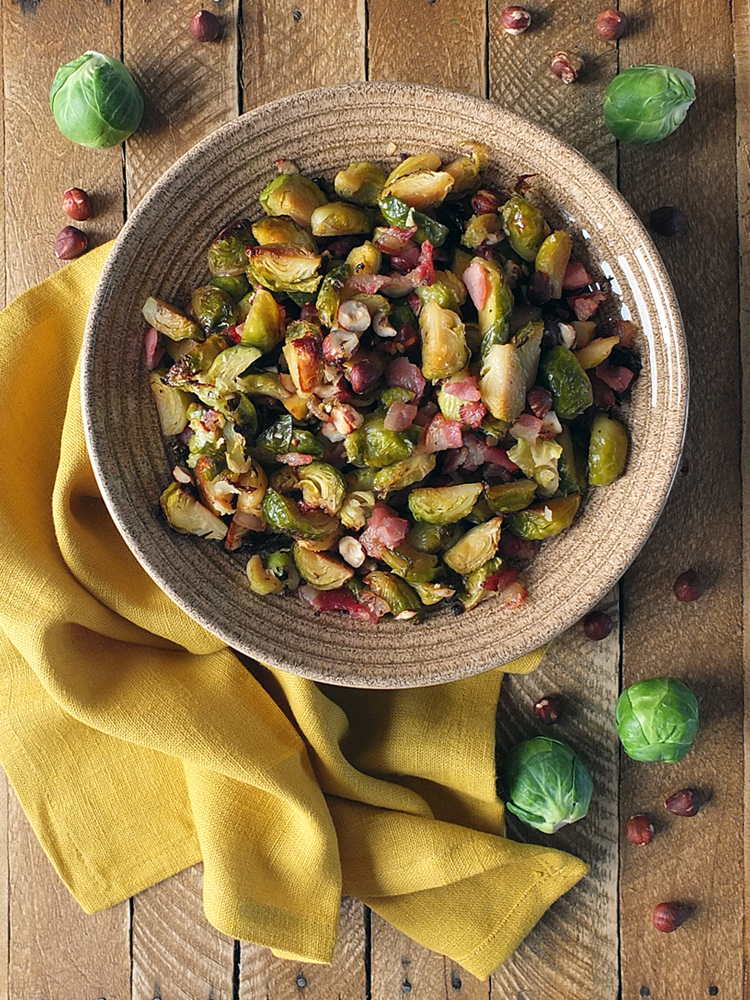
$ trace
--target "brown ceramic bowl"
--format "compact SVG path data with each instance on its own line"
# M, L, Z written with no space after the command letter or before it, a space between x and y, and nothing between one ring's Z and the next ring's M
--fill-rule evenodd
M471 675L507 662L551 639L585 614L619 578L644 543L664 505L680 455L688 395L687 360L678 306L662 262L637 217L603 176L579 154L542 129L492 103L463 94L407 84L350 84L299 94L262 107L222 127L180 159L153 188L124 227L104 268L90 312L83 361L83 402L87 437L94 468L107 506L132 551L163 590L193 618L235 648L266 663L322 681L364 687L403 687L433 684ZM141 304L150 293L181 304L207 278L206 249L217 231L238 216L260 217L258 194L274 174L277 158L292 158L306 174L331 179L349 161L369 159L393 166L399 153L435 150L450 158L464 138L482 141L489 153L488 179L501 186L511 186L518 174L534 174L533 190L551 219L577 233L577 255L612 286L611 309L632 316L641 331L637 344L644 366L631 394L627 417L632 446L626 474L607 489L592 489L572 529L546 543L524 577L530 596L522 609L505 611L490 600L457 618L446 608L427 615L424 623L382 622L376 626L335 615L317 617L294 596L261 598L250 592L244 573L246 555L225 552L218 544L170 531L159 512L159 495L172 478L144 364Z

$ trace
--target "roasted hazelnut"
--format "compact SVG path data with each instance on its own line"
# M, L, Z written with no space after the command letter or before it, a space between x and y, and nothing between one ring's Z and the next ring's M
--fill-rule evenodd
M692 569L680 574L674 583L673 588L676 598L683 603L690 603L700 598L704 590L702 582L696 572Z
M91 201L89 195L81 189L73 188L66 191L63 196L62 205L64 211L68 216L77 221L86 221L92 216L93 212Z
M60 232L57 237L55 247L55 254L59 259L66 260L72 259L78 256L86 250L88 244L88 240L84 232L72 226L66 226Z
M570 84L577 80L584 67L584 61L578 54L559 51L552 57L551 66L554 73L566 84Z
M546 696L536 702L534 706L534 711L538 719L547 725L551 725L557 722L561 713L561 708L559 700L554 697Z
M699 795L693 789L684 788L673 793L665 799L665 806L668 811L674 815L686 817L690 817L694 816L699 812L701 805L701 800Z
M527 402L532 411L537 418L543 419L552 408L553 398L551 393L546 389L538 385L534 385L527 391Z
M646 846L652 842L654 835L654 826L645 814L637 814L630 817L626 825L626 836L629 842L637 846Z
M189 24L189 30L195 39L200 42L210 42L216 40L219 36L221 32L221 26L220 22L216 16L210 12L205 10L199 10L192 18Z
M597 19L596 26L596 30L599 36L606 40L613 41L619 39L624 33L627 27L627 17L623 12L613 9L608 9L601 12Z
M661 932L668 933L673 931L683 924L686 918L686 913L677 903L671 902L665 902L657 905L654 910L652 919L654 927Z
M480 189L472 196L471 201L472 211L478 215L496 213L500 207L500 202L497 196L492 192L486 189Z
M687 224L687 218L683 212L677 208L672 206L663 206L651 211L649 218L649 224L651 229L659 235L666 237L674 237L683 231Z
M380 377L380 373L375 364L368 360L363 360L352 365L348 375L353 391L358 394L366 394L376 385Z
M588 638L594 641L600 641L604 639L612 632L613 624L611 617L604 612L594 611L587 615L583 620L583 626L584 632Z
M509 6L501 13L501 24L506 33L513 35L517 35L526 31L529 27L531 23L531 15L528 10L520 6Z

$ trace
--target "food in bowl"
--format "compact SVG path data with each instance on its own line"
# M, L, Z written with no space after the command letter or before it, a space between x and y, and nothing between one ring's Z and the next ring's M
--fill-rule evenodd
M353 162L336 175L333 194L285 160L259 197L267 216L255 222L240 218L219 233L208 252L209 281L194 290L184 310L151 296L145 304L147 360L163 433L175 447L174 479L160 499L171 528L221 541L229 551L246 550L249 587L258 595L294 590L317 611L340 610L365 620L420 618L427 607L448 601L460 613L490 598L512 610L527 597L517 573L542 544L571 526L588 486L606 487L622 474L627 463L628 435L617 406L641 368L632 346L633 324L622 320L604 326L594 318L608 294L574 255L571 233L551 228L530 194L528 177L506 193L481 186L485 150L472 142L447 165L434 152L404 158L389 174L372 162Z

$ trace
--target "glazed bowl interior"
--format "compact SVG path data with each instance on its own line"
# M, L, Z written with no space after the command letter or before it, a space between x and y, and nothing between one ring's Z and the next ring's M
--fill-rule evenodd
M83 358L83 407L88 446L105 502L131 550L162 589L192 617L231 646L266 663L321 681L357 686L404 687L444 682L499 666L543 644L584 615L620 577L647 538L665 502L679 458L687 406L687 364L679 310L660 259L638 219L603 176L580 155L543 130L489 102L454 92L405 84L352 84L304 93L262 107L222 127L179 160L154 187L124 227L103 271L90 312ZM490 600L457 617L447 608L433 608L421 624L382 620L377 626L336 615L317 615L296 597L258 597L250 591L245 575L246 554L225 552L217 543L173 532L160 514L158 497L171 480L171 462L161 435L144 360L141 304L151 294L182 305L196 286L207 281L206 249L217 232L236 217L260 218L259 193L275 173L278 158L293 159L305 174L331 182L337 170L351 161L369 159L391 167L401 154L435 150L450 159L463 139L480 141L488 150L487 182L507 189L520 174L533 174L532 196L554 222L574 234L578 255L598 280L610 283L609 312L634 319L643 371L635 383L625 412L632 444L626 474L609 487L591 490L572 528L546 543L522 577L530 594L524 606L509 612Z

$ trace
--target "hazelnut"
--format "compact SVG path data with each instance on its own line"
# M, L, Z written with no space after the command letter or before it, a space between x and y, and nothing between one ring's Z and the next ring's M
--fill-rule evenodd
M627 27L627 17L623 12L613 9L608 9L601 12L597 19L596 26L596 30L599 36L605 40L612 41L619 39L624 33Z
M91 201L89 195L81 189L73 188L66 191L63 196L62 205L64 211L68 216L77 221L86 221L92 216L93 212Z
M587 615L583 620L583 629L586 636L593 641L600 641L604 639L612 632L613 624L611 617L604 612L594 611Z
M570 84L577 80L584 67L584 61L580 56L574 53L568 53L564 51L559 51L552 57L551 66L554 73L566 84Z
M626 836L629 842L637 846L646 846L652 842L654 835L654 826L645 814L637 814L630 817L626 825Z
M673 793L665 799L665 806L668 811L674 815L686 817L690 817L694 816L699 812L701 805L701 800L699 795L693 789L684 788Z
M86 250L88 244L88 240L84 232L72 226L66 226L60 232L57 237L55 247L55 254L59 259L66 260L72 259L78 256Z
M478 215L494 213L498 212L500 206L500 202L497 196L492 192L486 189L480 189L472 196L471 201L472 211Z
M537 418L543 419L552 408L553 398L551 393L546 389L538 385L534 385L527 391L527 402L532 411Z
M380 372L374 363L368 360L363 360L354 364L349 371L348 376L353 391L358 394L366 394L376 385L380 377Z
M559 700L554 697L546 696L536 702L534 706L534 711L538 719L547 725L551 725L557 722L561 713L561 706Z
M676 598L683 603L690 603L700 598L704 590L702 582L696 572L692 569L680 574L673 584L673 588Z
M501 24L506 33L513 35L517 35L526 31L529 27L531 23L531 15L528 10L520 6L509 6L501 13Z
M687 218L681 210L672 206L663 206L651 211L649 218L649 224L651 229L659 235L666 237L674 237L683 231L687 224Z
M205 10L199 10L192 18L189 24L189 29L194 38L200 42L210 42L216 40L219 36L221 32L221 26L220 22L216 16L210 12Z
M654 910L652 919L654 927L661 932L668 933L673 931L683 924L686 918L686 913L677 903L671 902L665 902L657 905Z

